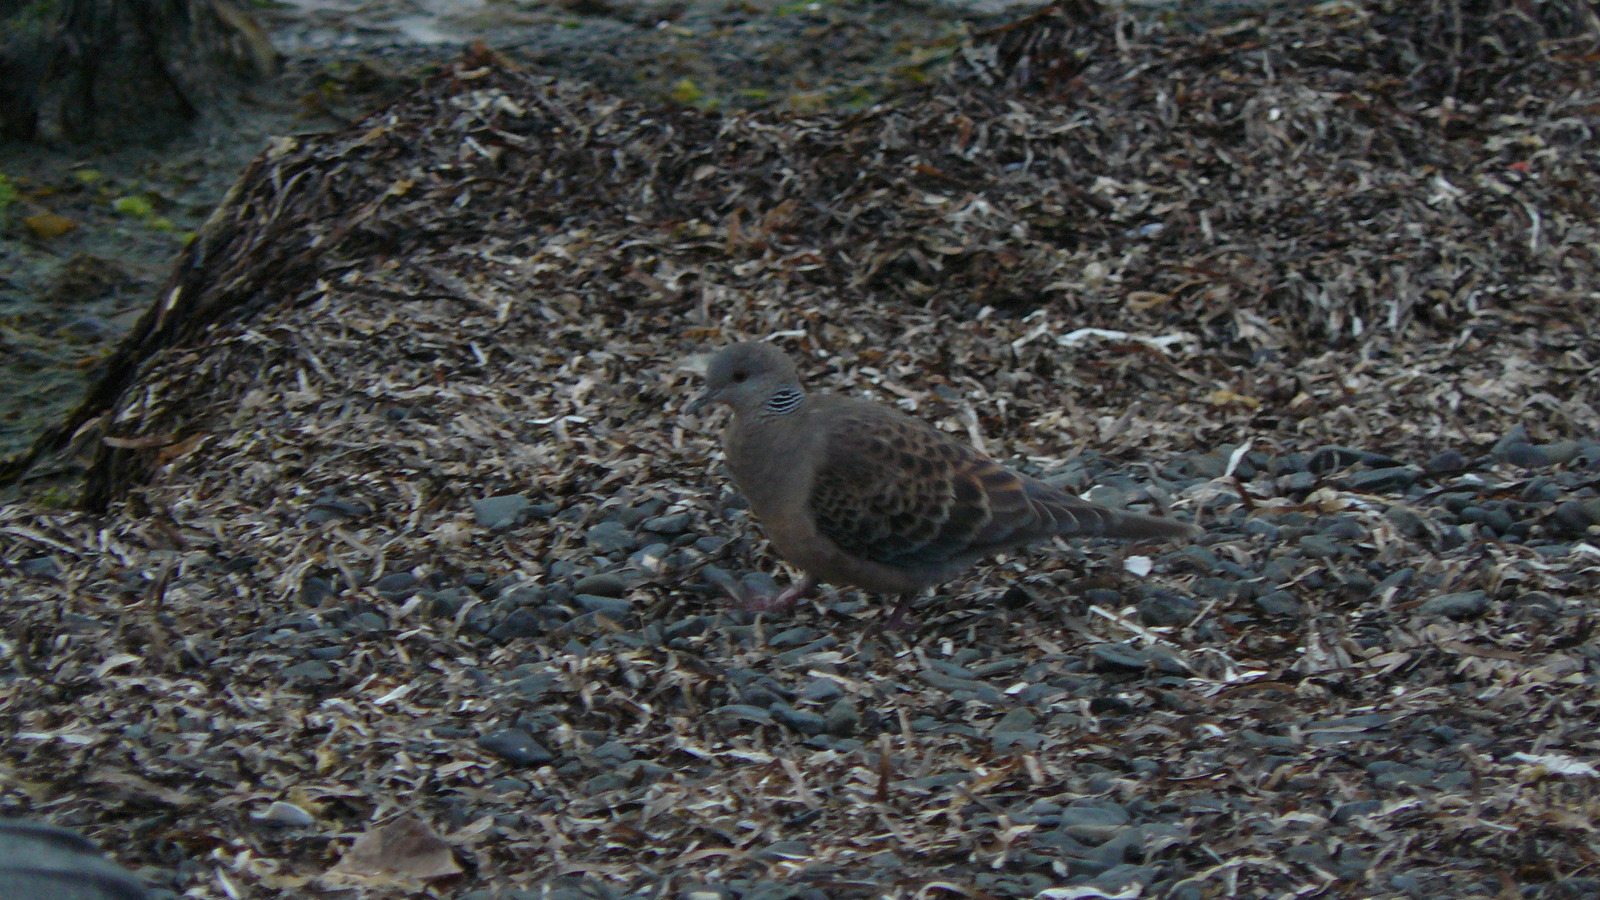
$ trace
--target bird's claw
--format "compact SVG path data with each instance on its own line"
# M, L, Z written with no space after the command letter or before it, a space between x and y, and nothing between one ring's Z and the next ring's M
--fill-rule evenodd
M786 611L815 589L815 581L808 576L779 593L769 577L757 575L749 576L744 580L736 579L729 573L717 567L707 567L704 571L707 580L730 597L737 608L754 613Z

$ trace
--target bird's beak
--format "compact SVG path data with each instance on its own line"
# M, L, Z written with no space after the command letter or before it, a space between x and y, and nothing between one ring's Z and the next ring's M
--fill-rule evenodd
M717 399L716 393L708 389L697 396L688 406L687 411L691 414L697 414L702 412L714 403Z

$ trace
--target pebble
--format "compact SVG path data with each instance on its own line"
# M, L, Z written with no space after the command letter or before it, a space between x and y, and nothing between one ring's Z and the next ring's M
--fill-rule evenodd
M315 817L300 807L283 801L273 801L262 814L258 816L257 820L270 824L288 827L303 827L315 824Z
M805 626L798 626L778 632L768 639L768 645L775 649L787 649L805 645L822 637L821 631Z
M480 737L477 742L479 747L513 764L525 766L545 764L556 759L556 755L538 742L531 734L519 728L505 728Z
M518 638L527 638L536 637L545 633L549 630L546 626L546 618L531 608L522 607L513 610L490 629L488 635L491 639L502 643Z
M586 611L603 615L618 621L634 612L632 601L622 598L585 594L578 594L572 600Z
M692 520L689 513L685 512L664 516L658 516L649 518L643 521L640 527L644 530L665 535L675 535L684 533L688 528Z
M1349 490L1364 493L1383 493L1406 490L1419 481L1422 474L1419 470L1408 466L1395 466L1380 468L1370 468L1353 473L1344 480Z
M339 498L336 494L326 493L312 503L304 518L310 524L324 524L332 521L361 518L370 514L371 510L365 503Z
M639 543L638 538L619 521L605 521L585 530L585 539L596 552L606 554L635 549Z
M1598 523L1593 513L1600 510L1590 510L1589 504L1575 500L1567 500L1557 505L1551 516L1552 523L1557 526L1559 532L1576 536L1586 535L1590 526Z
M1132 820L1127 808L1113 801L1100 799L1077 800L1063 808L1059 815L1059 830L1075 839L1090 844L1102 844L1127 827Z
M1469 468L1469 461L1460 453L1453 449L1447 449L1432 456L1424 464L1424 469L1430 473L1441 473L1461 471Z
M1108 668L1143 671L1152 667L1167 674L1190 675L1190 668L1169 650L1160 646L1138 648L1126 643L1101 643L1090 646L1089 653Z
M1315 534L1302 537L1297 543L1300 550L1310 557L1329 559L1339 557L1345 553L1345 547L1337 541L1324 535Z
M596 573L577 579L571 586L572 593L576 595L592 595L601 597L620 598L626 594L628 586L624 579L614 573Z
M390 573L380 578L373 586L375 590L389 600L401 600L406 599L415 594L419 586L419 580L414 574L408 571Z
M528 520L533 501L521 494L509 494L468 501L476 520L480 526L496 531L507 530Z
M1479 617L1488 611L1489 603L1486 592L1481 589L1436 596L1423 602L1418 608L1419 612L1426 615L1437 615L1456 620L1464 620Z
M830 707L824 715L825 728L828 733L838 735L848 735L854 733L861 723L861 715L855 704L847 698L841 698Z
M1242 526L1243 533L1252 536L1259 536L1270 542L1276 541L1282 529L1277 525L1262 518L1252 517L1245 520Z
M749 704L731 704L712 710L712 715L722 719L758 724L773 724L774 720L773 713L762 707Z
M54 556L42 556L26 560L20 563L18 567L24 574L36 577L58 578L63 570L61 565Z
M1401 461L1379 454L1352 448L1331 445L1319 448L1313 452L1307 462L1307 470L1315 474L1325 474L1339 469L1362 465L1369 469L1383 469L1404 466Z
M811 712L797 709L782 700L771 703L769 708L774 720L803 734L812 735L830 730L824 716Z
M1426 527L1422 518L1416 511L1410 508L1401 506L1392 506L1384 514L1403 536L1413 539L1419 539L1426 531Z
M318 660L310 660L288 667L282 671L282 675L285 679L293 681L320 682L332 680L335 676L333 669L325 662Z
M1194 619L1199 613L1200 605L1193 600L1159 588L1153 588L1149 594L1139 601L1138 608L1141 623L1152 626L1174 626L1185 625ZM1231 591L1232 583L1217 579L1210 579L1220 583L1224 592Z

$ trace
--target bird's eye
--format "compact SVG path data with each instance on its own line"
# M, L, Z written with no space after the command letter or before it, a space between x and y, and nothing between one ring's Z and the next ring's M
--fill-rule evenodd
M732 373L731 380L736 383L742 383L746 381L749 376L747 372L741 371Z

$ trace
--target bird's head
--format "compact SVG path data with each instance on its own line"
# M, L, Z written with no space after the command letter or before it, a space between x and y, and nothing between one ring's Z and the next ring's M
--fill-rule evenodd
M730 406L739 415L754 413L767 406L797 403L800 395L797 372L791 360L778 347L762 342L746 342L730 345L713 356L706 367L706 387L689 407L689 412L698 412L718 402Z

